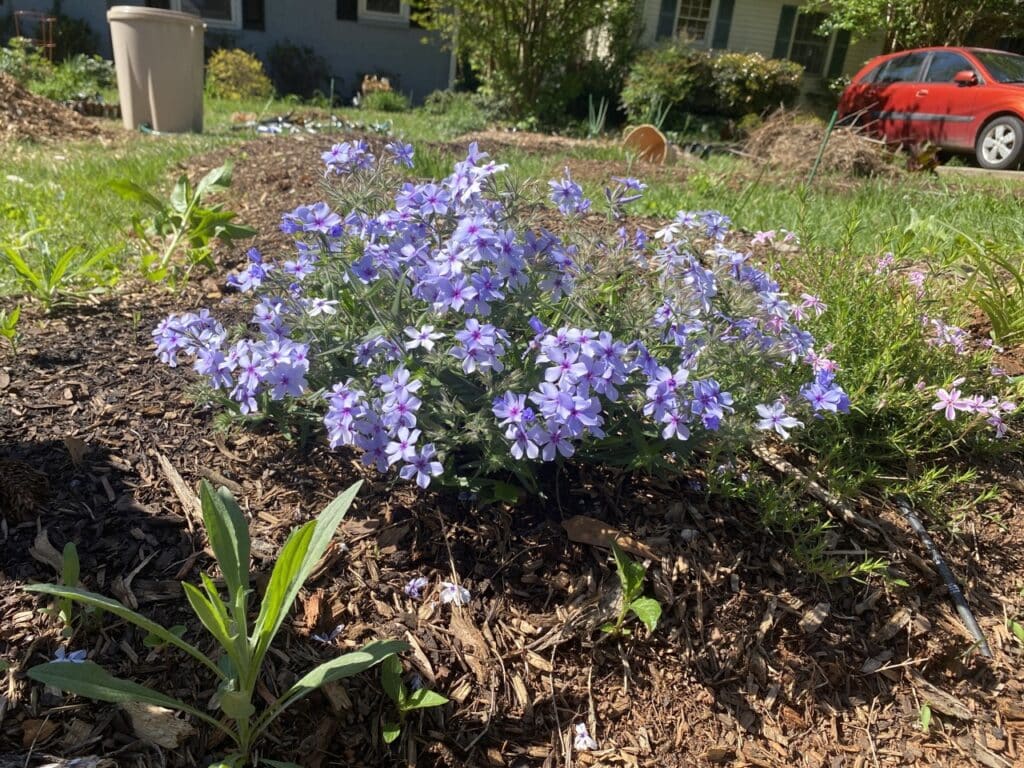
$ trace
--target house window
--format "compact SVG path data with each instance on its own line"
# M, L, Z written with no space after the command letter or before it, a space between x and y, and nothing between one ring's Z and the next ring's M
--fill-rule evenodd
M706 40L711 16L711 0L681 0L676 25L676 35L683 40L694 42L702 42Z
M823 75L826 61L828 56L829 38L817 33L825 18L824 14L816 13L798 13L794 30L788 58L797 63L802 64L808 74L819 76Z
M147 0L146 6L168 9L200 16L212 28L221 28L240 29L242 25L242 0Z
M409 3L402 0L359 0L359 7L358 14L360 19L407 24L409 20Z

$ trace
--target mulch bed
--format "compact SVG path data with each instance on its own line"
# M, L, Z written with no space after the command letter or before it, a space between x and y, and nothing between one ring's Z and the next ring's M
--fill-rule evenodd
M470 499L415 491L370 475L327 563L305 589L271 656L261 695L274 696L312 665L378 636L406 639L415 647L404 661L454 704L410 718L400 747L383 747L378 724L390 708L373 673L314 695L278 720L264 746L265 755L309 766L556 766L973 766L1008 768L1023 761L1024 695L1020 650L1006 629L1005 618L1024 614L1024 536L1017 496L1024 490L1020 461L993 471L1008 490L1001 520L969 508L959 538L933 533L958 577L996 656L989 661L970 651L971 642L912 532L894 511L864 499L857 512L881 523L886 541L870 541L860 529L837 526L834 549L883 553L908 588L879 582L825 584L800 572L788 556L787 543L761 528L756 511L702 493L697 476L642 478L567 466L551 498L521 506L477 510ZM82 582L168 625L190 621L178 582L193 581L212 564L194 511L173 492L168 465L192 487L203 477L233 488L250 518L257 585L265 578L287 533L364 473L351 453L329 451L320 437L300 446L269 430L218 429L214 413L194 403L194 374L161 366L153 357L149 331L170 311L217 305L220 312L242 312L242 301L208 280L177 294L130 284L116 295L46 317L26 308L20 353L0 358L0 483L35 485L25 466L44 474L47 493L27 518L6 509L0 530L0 656L12 665L0 697L0 764L37 765L42 755L107 757L124 766L204 766L225 747L199 728L179 748L163 748L142 737L119 707L59 695L27 680L24 669L50 658L63 643L57 621L41 612L47 603L18 589L26 583L55 580L54 553L74 540L82 559ZM275 229L281 212L318 196L319 152L327 137L284 137L257 141L191 161L190 173L236 158L235 182L228 205L261 231L257 245L270 253L287 242ZM650 586L666 608L662 623L651 639L599 640L615 579L606 550L574 541L562 524L579 514L615 527L651 549ZM121 621L82 621L69 645L115 672L203 706L214 692L210 677L178 652L146 649L139 633ZM403 595L402 587L416 575L464 583L474 595L468 608L442 607L434 589L420 603ZM591 754L571 751L572 725L587 722L601 749ZM241 261L246 246L218 255L227 268ZM934 714L928 734L917 725L925 702ZM311 638L343 626L331 646ZM192 621L189 638L204 636Z
M105 133L98 124L51 100L30 93L7 74L0 72L0 143L19 141L35 141L51 143L69 139L86 139L99 137Z

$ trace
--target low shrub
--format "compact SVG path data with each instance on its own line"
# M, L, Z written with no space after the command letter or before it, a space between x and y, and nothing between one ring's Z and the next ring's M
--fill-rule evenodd
M300 46L286 40L273 46L268 53L268 63L271 80L277 92L283 95L296 95L302 98L312 98L317 91L323 92L329 76L329 69L325 59L308 46Z
M372 90L363 95L361 105L368 110L388 112L403 112L410 110L410 101L406 95L396 91L386 90Z
M190 357L221 404L246 418L271 417L284 424L319 413L331 447L352 446L361 451L363 463L426 487L434 480L507 498L513 487L538 492L545 484L546 464L573 458L639 469L677 469L692 457L737 449L761 429L784 436L804 423L813 429L850 405L832 373L834 366L797 320L797 309L771 277L730 246L729 219L716 212L681 213L653 237L623 230L609 240L588 237L580 217L592 207L570 176L549 182L551 199L566 217L567 241L544 227L551 218L513 181L501 181L502 167L472 145L468 157L440 182L409 183L396 163L412 165L412 147L394 143L385 147L394 163L378 163L365 142L336 144L324 157L329 176L343 181L334 190L335 211L325 202L300 207L284 216L282 228L297 237L297 253L279 263L267 263L253 250L248 267L229 281L245 292L255 292L254 335L231 332L206 310L169 316L154 332L158 357L171 367ZM623 178L605 191L612 216L641 196L644 184Z
M273 85L264 70L263 65L255 56L241 49L222 49L214 52L207 63L205 88L210 96L227 100L266 99L273 95Z
M687 113L710 114L739 118L751 113L761 114L782 104L793 104L798 96L803 70L800 65L792 62L765 58L758 53L708 52L677 43L646 51L638 57L627 78L622 94L622 103L631 121L638 122L649 116L653 102L669 108L665 128L679 129Z

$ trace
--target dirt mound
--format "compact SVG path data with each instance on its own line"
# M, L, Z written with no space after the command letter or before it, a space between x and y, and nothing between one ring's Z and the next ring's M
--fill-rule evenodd
M0 72L0 143L19 140L40 141L55 141L64 139L96 137L101 133L100 128L88 119L57 103L29 92L8 75Z
M781 168L794 173L808 173L812 167L825 133L825 126L821 121L793 112L774 113L765 123L750 134L746 146L746 152L764 160L773 168ZM899 172L884 144L869 138L853 128L841 127L834 129L821 161L820 171L860 177L893 176Z

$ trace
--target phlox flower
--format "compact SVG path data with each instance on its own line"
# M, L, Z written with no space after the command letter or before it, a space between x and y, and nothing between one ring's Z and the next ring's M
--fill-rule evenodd
M391 154L394 164L399 165L403 165L409 168L413 168L414 147L410 144L405 144L399 141L385 144L385 150Z
M435 326L429 325L424 325L420 329L410 326L405 328L404 332L411 340L404 343L407 351L411 351L412 349L421 348L428 352L432 351L435 345L434 342L444 337L443 333L433 331Z
M68 652L65 647L61 647L56 652L53 661L56 662L80 664L86 662L87 650L80 650Z
M598 749L598 744L591 736L587 728L586 724L581 722L574 725L574 749L577 751L590 751Z
M803 426L802 422L793 417L787 415L785 411L785 404L777 400L773 405L760 404L756 405L756 410L760 418L756 425L759 430L774 430L784 439L788 438L790 434L787 430Z
M467 588L447 581L441 581L440 599L443 604L453 604L459 606L467 606L471 600L471 593Z
M955 387L951 387L948 391L944 388L939 388L936 392L937 402L933 404L932 410L943 411L946 419L951 421L955 420L957 411L974 411L974 404L969 400L962 397L961 391Z
M385 448L388 467L400 461L411 463L416 455L415 443L419 439L421 432L417 429L410 429L406 427L402 427L397 430L396 439L388 442Z
M414 453L411 459L400 469L399 474L402 479L409 480L414 480L419 487L424 489L428 487L432 477L443 475L443 465L436 458L436 452L433 444L425 444L419 452Z
M560 180L552 180L547 183L551 189L550 200L557 205L559 211L566 215L584 213L590 208L591 202L584 197L583 191L579 184L573 181L568 166L564 170L564 177Z
M411 598L418 600L422 598L422 591L428 586L429 580L425 577L419 576L410 580L403 588L404 593Z

